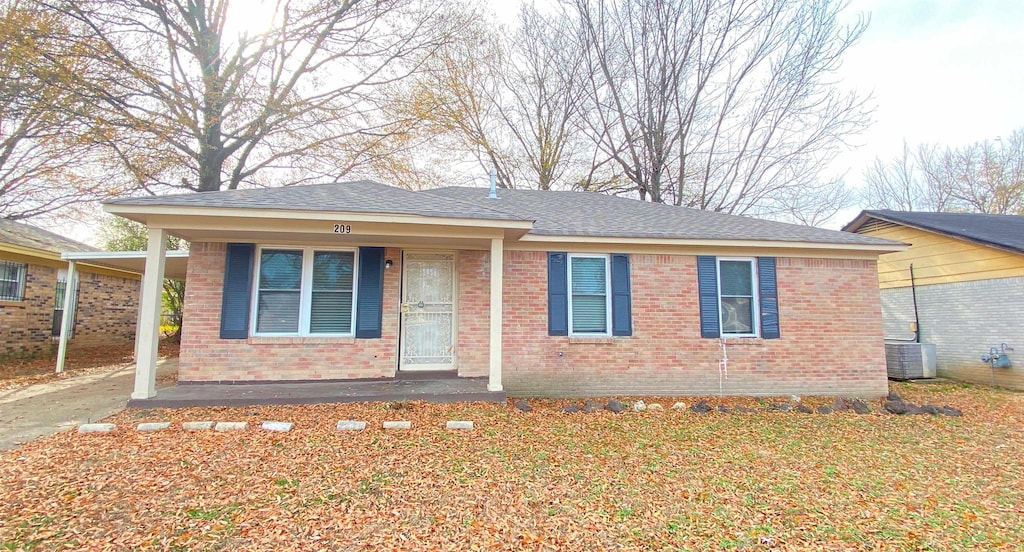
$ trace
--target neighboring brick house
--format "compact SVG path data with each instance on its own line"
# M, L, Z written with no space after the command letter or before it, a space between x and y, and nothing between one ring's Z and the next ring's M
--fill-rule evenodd
M36 356L49 353L55 349L59 334L63 292L66 288L68 262L61 259L62 252L92 252L98 249L30 225L0 218L0 358ZM80 264L76 280L74 322L69 343L72 348L132 344L135 337L140 286L138 273Z
M501 190L491 199L486 189L453 187L413 192L368 181L127 199L106 203L105 210L149 225L152 267L161 259L160 244L168 232L191 242L179 374L181 382L293 381L395 378L417 372L488 378L488 390L523 396L669 395L720 394L773 395L797 393L875 397L887 391L876 262L880 253L900 250L904 244L870 237L583 192ZM152 343L142 342L135 399L152 398ZM143 321L151 318L144 298Z
M846 229L860 234L902 241L911 244L906 250L882 255L878 263L885 335L890 340L918 339L922 342L935 344L936 371L939 376L1024 390L1024 216L957 213L906 212L886 210L863 211ZM996 366L982 360L994 348L1007 356L1010 366ZM911 327L918 323L918 337Z

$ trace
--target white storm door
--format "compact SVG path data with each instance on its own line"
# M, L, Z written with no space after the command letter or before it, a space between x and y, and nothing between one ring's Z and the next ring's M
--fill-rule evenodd
M455 368L454 350L455 346L455 253L405 252L403 266L403 292L401 328L401 347L400 370L451 370Z

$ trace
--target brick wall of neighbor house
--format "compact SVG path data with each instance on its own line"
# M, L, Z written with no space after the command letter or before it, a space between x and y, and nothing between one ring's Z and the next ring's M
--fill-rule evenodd
M734 338L725 340L700 338L696 264L694 256L631 255L633 337L605 338L552 337L547 335L546 252L512 251L506 261L503 383L510 396L682 395L725 394L761 395L814 394L872 397L883 395L887 389L876 262L872 261L784 258L776 260L782 338L773 340ZM721 362L727 354L727 367Z
M54 342L51 337L55 288L58 268L28 263L24 293L22 301L0 301L0 356L25 356L36 355L50 351Z
M73 335L68 347L89 347L105 345L129 345L134 343L138 313L141 283L139 279L127 278L84 272L79 272L78 308Z
M936 344L936 367L938 376L985 384L990 384L1017 389L1024 389L1024 317L1024 277L1017 277L920 286L916 288L922 342ZM886 338L912 338L909 325L914 319L911 287L883 289L881 295ZM979 359L989 352L989 348L1005 343L1016 350L1007 353L1014 365L1010 368L993 369Z
M224 243L194 243L190 245L179 370L179 381L236 381L377 378L394 376L396 367L401 265L400 249L386 249L386 258L393 260L395 266L385 271L382 328L382 339L372 339L295 337L289 338L251 337L247 339L219 339L220 315L226 248Z
M69 348L132 344L134 340L139 294L139 280L84 272L80 272L77 314L73 336L69 343ZM29 356L49 353L57 342L51 338L55 301L55 289L58 272L56 267L28 263L23 301L0 301L0 356Z

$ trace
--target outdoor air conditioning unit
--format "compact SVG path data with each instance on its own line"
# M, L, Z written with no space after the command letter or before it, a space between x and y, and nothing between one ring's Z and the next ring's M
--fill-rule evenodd
M936 374L936 356L934 344L910 342L887 342L885 345L887 372L890 379L903 380L935 378Z

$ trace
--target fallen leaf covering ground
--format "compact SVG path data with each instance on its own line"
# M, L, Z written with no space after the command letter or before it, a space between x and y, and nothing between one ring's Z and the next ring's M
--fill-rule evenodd
M10 359L0 363L0 391L43 383L47 383L70 377L121 369L133 364L133 345L93 347L71 349L67 354L64 373L59 374L55 373L56 354L29 359ZM179 343L165 340L160 343L159 358L170 358L177 357L179 353Z
M417 403L126 411L109 419L119 426L112 434L79 435L68 431L0 454L0 542L9 549L322 550L370 549L533 550L591 549L906 550L1019 549L1024 540L1024 394L951 384L894 384L892 390L917 403L949 404L964 410L964 417L879 415L880 402L873 402L871 416L844 412L826 415L768 411L755 399L708 399L711 404L759 406L754 414L693 413L668 410L675 399L644 399L667 407L664 411L576 414L555 412L566 401L530 401L536 410L524 414L505 404L430 405ZM209 420L249 421L249 429L239 433L184 432L181 421ZM140 421L173 421L172 430L142 435L131 429ZM294 421L292 433L269 433L257 427L264 420ZM338 419L368 420L364 432L335 432ZM384 432L381 421L411 419L414 429ZM444 430L448 419L475 420L474 431ZM804 398L809 405L830 404L828 398Z

